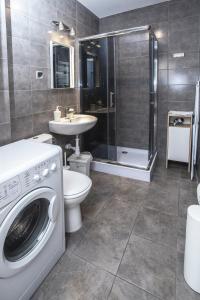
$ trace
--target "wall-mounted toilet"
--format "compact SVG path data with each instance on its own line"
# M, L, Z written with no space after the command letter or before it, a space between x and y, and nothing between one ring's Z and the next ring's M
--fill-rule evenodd
M65 211L65 228L66 232L74 232L80 229L82 225L82 221L80 205L87 196L92 186L92 182L90 178L83 174L69 170L63 169L63 187L64 191ZM37 142L52 143L52 136L49 134L42 134L32 138L30 139Z

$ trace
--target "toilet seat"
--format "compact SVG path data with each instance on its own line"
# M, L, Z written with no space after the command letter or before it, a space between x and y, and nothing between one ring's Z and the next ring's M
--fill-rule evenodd
M91 179L87 176L83 174L76 172L68 170L63 170L63 182L64 194L64 198L67 199L76 198L90 190L92 183Z

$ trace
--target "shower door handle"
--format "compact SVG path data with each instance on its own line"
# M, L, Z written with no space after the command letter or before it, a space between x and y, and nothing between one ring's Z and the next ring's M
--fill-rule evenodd
M110 108L112 108L114 103L113 100L114 92L110 92Z

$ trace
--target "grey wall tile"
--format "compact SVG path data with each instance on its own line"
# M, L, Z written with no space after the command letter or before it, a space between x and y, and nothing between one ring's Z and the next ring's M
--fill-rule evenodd
M5 0L6 7L10 8L11 7L20 12L20 11L24 13L28 14L29 0L18 0L20 1L12 0Z
M31 59L30 61L30 65L36 67L47 68L49 65L50 56L49 53L49 45L34 43L36 42L31 42L30 47L30 55Z
M28 17L25 13L18 10L14 9L7 8L6 12L7 16L6 18L7 26L7 32L8 36L13 36L25 39L28 39L29 37L29 21Z
M76 1L74 0L67 0L69 1L61 0L56 0L56 5L59 10L66 12L67 15L71 18L75 19L76 17Z
M48 91L46 90L42 91L32 91L32 108L33 114L46 111L49 110L51 110L51 108L49 104L48 95Z
M48 112L44 112L36 114L33 115L33 129L34 135L35 135L50 131L49 130L49 127L48 122L53 119L53 112L49 111Z
M48 29L49 31L51 27L44 24L38 21L31 19L30 18L29 24L29 36L31 41L36 42L34 43L46 44L48 40ZM27 30L28 32L28 29L26 29Z
M16 117L20 117L30 115L32 112L31 92L32 91L19 91L15 90L10 92L10 100L11 112L11 116L15 118Z
M191 52L185 51L184 53L184 57L176 58L173 57L173 53L169 53L168 56L169 56L168 61L169 59L169 69L173 69L188 68L196 68L199 64L199 52Z
M56 90L50 90L50 75L49 41L51 37L48 33L51 28L51 21L58 19L62 21L69 26L73 26L76 30L76 23L79 23L83 35L87 35L94 34L98 32L99 19L87 9L82 6L77 4L75 0L22 0L18 1L14 0L6 0L6 22L0 21L1 30L0 43L0 90L10 89L10 103L2 100L0 104L2 109L0 115L0 122L8 122L11 112L12 118L12 139L15 140L35 134L48 131L48 121L53 118L52 112L56 106L62 104L63 106L72 105L78 106L78 95L76 89L68 90L59 92ZM40 80L36 80L36 71L44 71L44 78ZM7 60L7 46L6 37L8 37L8 63ZM4 20L3 19L0 13L0 20ZM8 109L8 115L4 114ZM2 35L3 29L6 33ZM3 93L0 92L3 100Z
M0 59L0 90L8 90L8 74L7 59Z
M8 37L8 58L9 64L15 64L28 65L29 63L30 57L29 59L30 51L30 44L29 40L19 38L15 37Z
M47 0L33 0L29 1L29 8L28 13L29 11L29 17L38 21L41 21L42 23L51 24L49 23L53 20L56 20L57 14L55 7Z
M159 62L158 67L160 70L164 69L164 70L168 69L168 53L166 52L159 52Z
M191 1L183 0L174 0L169 2L169 19L172 20L189 16L196 15L200 14L200 2L197 0L189 0Z
M0 124L3 123L9 123L10 121L10 110L9 93L6 89L5 91L0 91Z
M6 123L8 124L0 124L0 144L1 146L10 142L11 138L11 128L10 123Z
M186 68L188 69L183 69L169 70L169 84L196 84L196 83L199 78L199 69L197 68L191 68L193 69Z
M190 100L194 101L195 97L195 86L193 85L183 85L179 84L177 85L169 85L168 88L168 98L171 102L171 100L178 101Z
M169 33L169 47L170 51L176 52L187 51L198 51L199 47L199 37L198 33L194 32L188 32L188 33L183 30L184 31L174 31Z
M30 137L33 136L33 125L32 116L23 116L25 117L16 118L12 118L11 121L11 132L12 140L17 140Z
M6 24L3 18L1 21L0 19L0 59L7 59L7 41L6 28ZM4 12L1 12L0 17L1 15ZM2 18L4 17L5 18L3 15Z
M14 90L30 90L31 86L30 75L30 70L29 66L23 65L9 65L9 87L11 91Z

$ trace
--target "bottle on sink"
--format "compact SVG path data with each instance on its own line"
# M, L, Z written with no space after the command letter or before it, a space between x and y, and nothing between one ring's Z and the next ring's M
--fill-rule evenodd
M60 121L61 117L61 111L59 110L59 106L57 106L55 111L54 112L54 120L56 121Z

